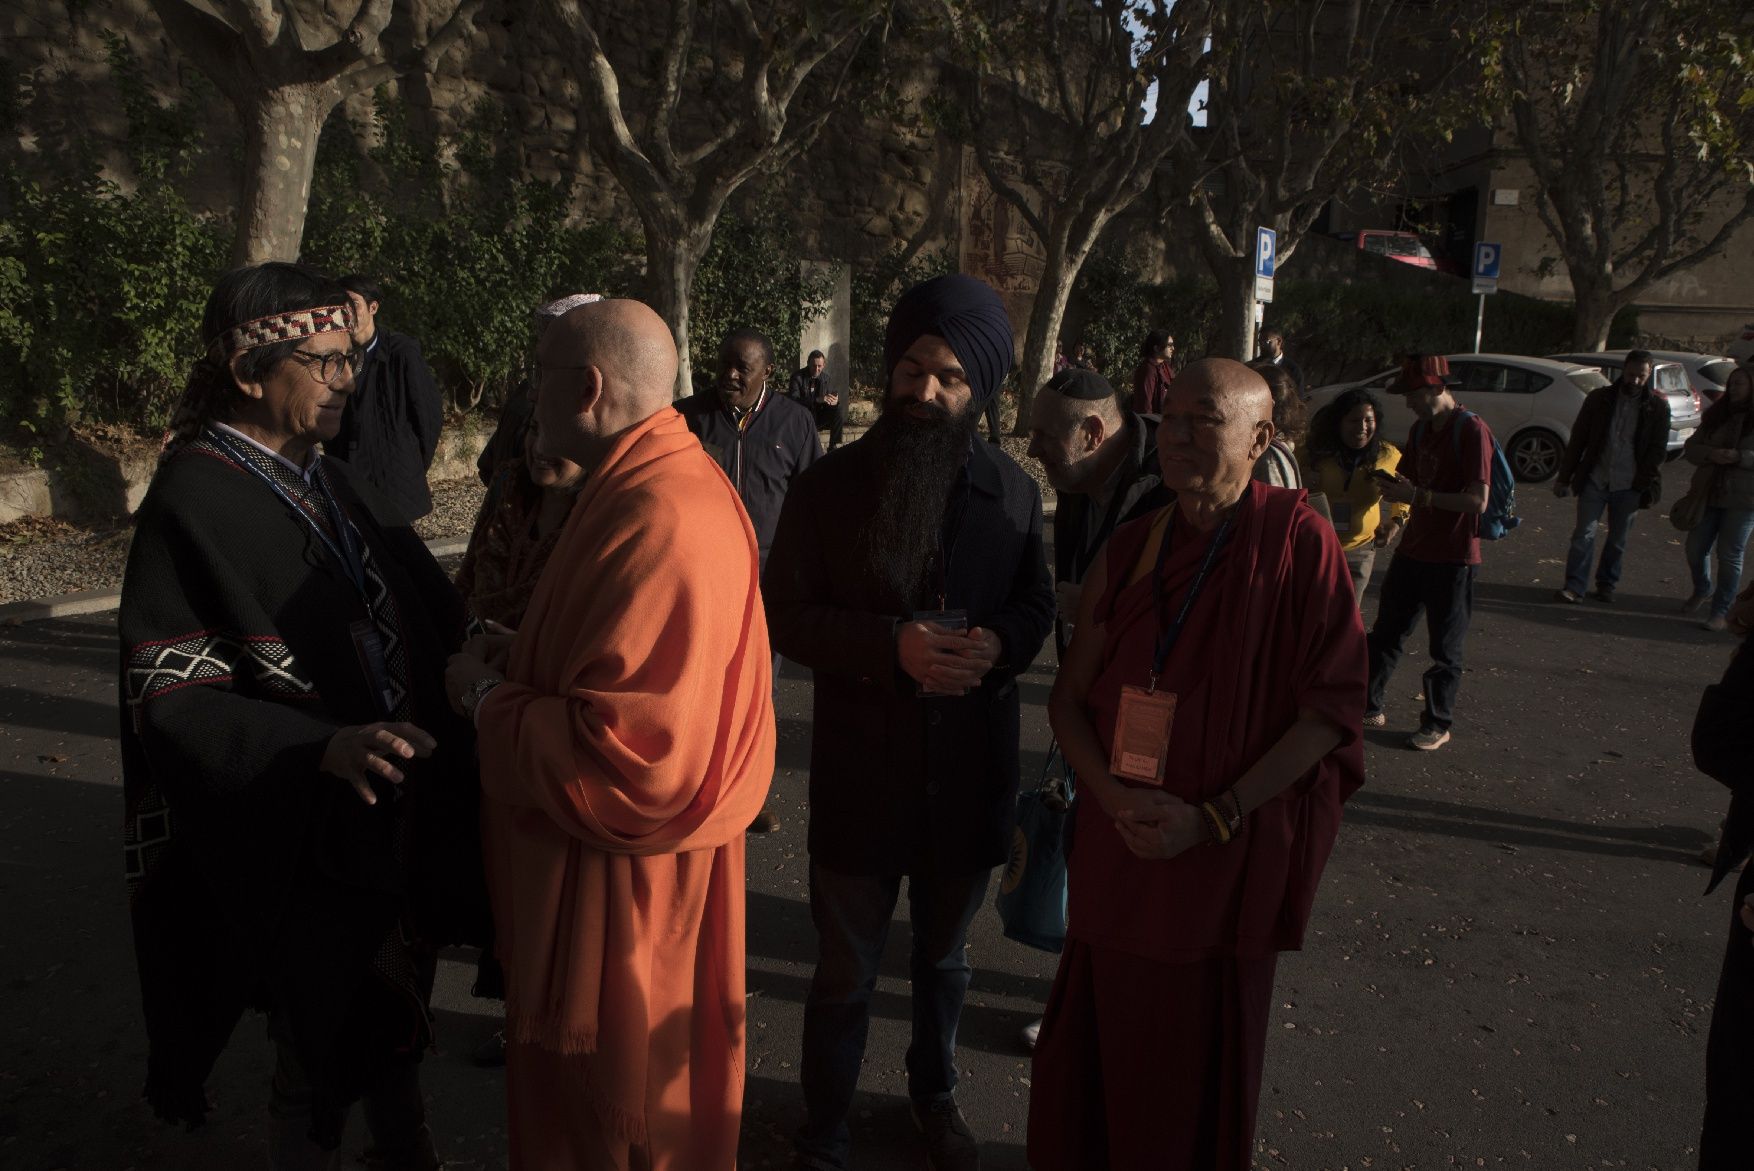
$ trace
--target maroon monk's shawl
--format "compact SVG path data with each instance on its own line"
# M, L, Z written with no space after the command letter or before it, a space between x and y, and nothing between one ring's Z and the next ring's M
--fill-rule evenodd
M1070 936L1174 965L1225 956L1255 957L1300 948L1319 879L1338 832L1342 803L1364 782L1361 730L1366 684L1365 638L1343 554L1332 527L1306 505L1304 493L1254 483L1244 498L1231 536L1158 685L1179 695L1165 790L1192 803L1209 799L1232 786L1308 709L1344 730L1344 739L1310 773L1248 817L1238 839L1226 847L1200 845L1169 861L1141 861L1127 850L1108 816L1091 801L1080 805L1070 863ZM1172 548L1158 583L1148 577L1128 586L1156 517L1148 515L1118 529L1107 547L1108 589L1096 612L1107 629L1107 651L1086 708L1107 753L1122 685L1146 683L1157 630L1156 590L1165 588L1173 612L1190 585L1211 538L1178 520L1171 527Z

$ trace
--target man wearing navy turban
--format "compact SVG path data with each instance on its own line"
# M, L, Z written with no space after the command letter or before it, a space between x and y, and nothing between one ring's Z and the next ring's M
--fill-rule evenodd
M1016 680L1040 650L1054 616L1054 597L1043 550L1041 498L1034 481L997 447L977 440L976 422L1011 370L1015 340L999 295L978 279L951 274L909 288L894 307L885 336L886 391L882 415L862 439L830 453L798 478L783 508L763 584L773 650L812 670L815 681L809 800L810 899L820 954L806 1005L801 1071L809 1118L797 1141L801 1166L845 1167L851 1145L847 1121L866 1041L869 1001L904 876L910 901L913 1043L907 1054L909 1093L932 1168L977 1168L977 1143L955 1102L954 1035L972 972L965 955L966 930L984 899L992 869L1006 859L1018 783L1020 707Z

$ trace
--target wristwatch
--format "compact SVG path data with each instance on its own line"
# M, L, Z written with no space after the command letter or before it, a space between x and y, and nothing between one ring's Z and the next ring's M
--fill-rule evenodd
M465 715L472 719L485 696L505 680L489 676L476 680L459 699Z

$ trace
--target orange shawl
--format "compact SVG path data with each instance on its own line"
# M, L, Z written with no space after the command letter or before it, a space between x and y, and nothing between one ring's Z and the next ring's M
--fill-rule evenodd
M485 842L499 953L507 972L508 1038L571 1057L604 1125L618 1137L694 1167L733 1166L742 1095L744 1023L744 833L766 797L776 751L770 649L759 589L756 538L732 486L673 409L667 408L626 432L586 483L534 594L510 654L507 683L494 690L478 711Z

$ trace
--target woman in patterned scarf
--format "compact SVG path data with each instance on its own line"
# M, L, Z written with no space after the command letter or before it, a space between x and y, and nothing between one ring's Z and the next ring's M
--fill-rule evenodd
M521 624L525 609L581 488L584 470L570 461L541 455L535 448L533 420L523 434L521 457L505 461L497 469L482 506L457 575L457 586L475 617L513 629Z
M447 655L463 641L464 604L418 538L383 509L359 476L317 449L336 432L356 364L346 291L308 268L270 263L227 274L211 293L200 328L206 351L193 368L162 462L138 515L119 614L128 891L149 1044L147 1098L165 1120L194 1125L208 1110L204 1083L244 1008L264 1010L278 1052L270 1096L272 1164L277 1168L330 1167L353 1101L364 1100L374 1167L437 1168L416 1071L431 1034L428 1006L437 944L479 941L483 918L472 729L449 712L441 679Z

